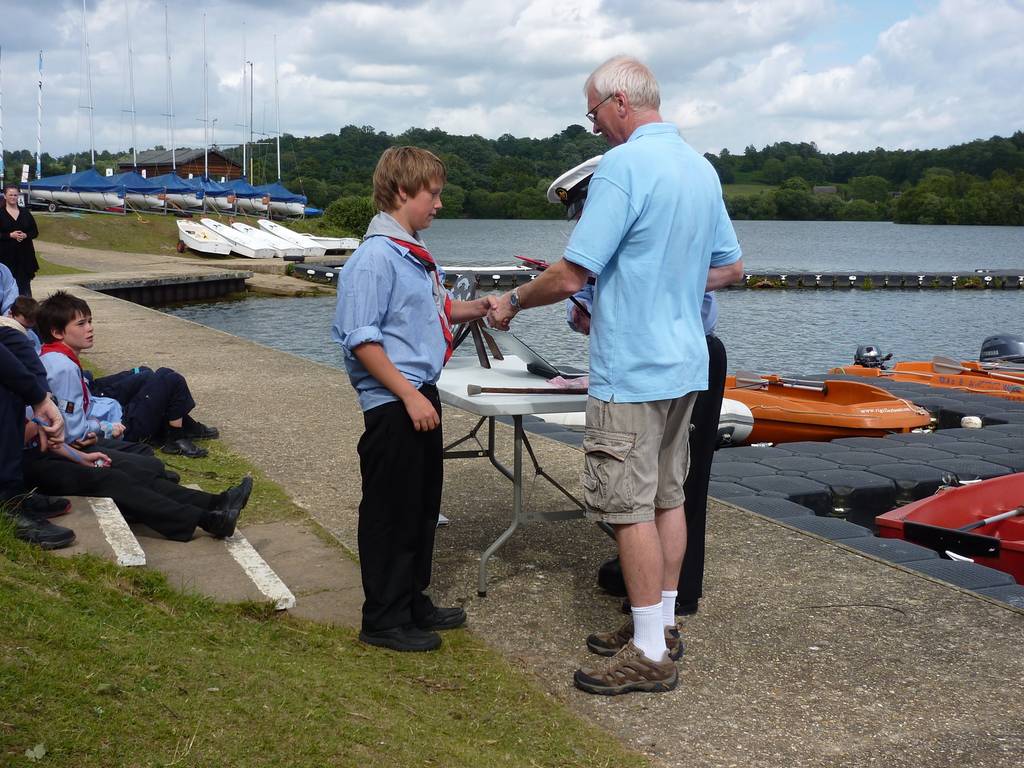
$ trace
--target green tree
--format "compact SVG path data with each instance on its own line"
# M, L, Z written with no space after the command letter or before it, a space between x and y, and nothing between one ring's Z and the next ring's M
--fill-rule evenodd
M330 226L345 230L353 236L360 237L365 233L368 224L376 213L376 209L370 197L362 196L348 196L337 199L328 206L324 213L324 220Z
M851 199L865 201L872 203L880 203L887 199L890 187L888 180L876 175L852 177L848 186L848 193Z

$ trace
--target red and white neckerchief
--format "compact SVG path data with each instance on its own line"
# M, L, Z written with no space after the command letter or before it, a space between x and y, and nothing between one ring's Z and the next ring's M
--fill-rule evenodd
M78 367L83 394L83 413L87 413L90 400L89 392L83 372L81 363L75 352L67 345L63 342L50 342L42 345L40 355L46 354L50 352L55 352L66 356Z
M426 268L432 279L433 296L446 345L443 364L446 364L453 354L453 334L451 326L451 319L452 303L451 298L441 281L436 263L427 250L421 245L391 237L392 241L407 248Z

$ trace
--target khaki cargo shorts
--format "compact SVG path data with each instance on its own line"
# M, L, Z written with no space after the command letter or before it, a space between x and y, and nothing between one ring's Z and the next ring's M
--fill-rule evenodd
M691 415L697 392L679 398L642 403L607 402L589 397L586 409L586 429L583 445L585 460L582 482L587 518L611 524L627 524L655 520L655 508L666 509L682 506L684 500L683 485L689 465L689 436Z

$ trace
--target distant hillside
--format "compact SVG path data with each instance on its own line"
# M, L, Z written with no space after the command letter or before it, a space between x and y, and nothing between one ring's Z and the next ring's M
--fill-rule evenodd
M821 153L814 143L779 142L763 148L747 147L742 154L706 154L724 184L731 215L737 218L794 219L878 219L914 223L975 223L1024 225L1024 132L1018 131L1008 138L994 137L940 149ZM413 129L395 136L366 127L347 126L334 133L302 138L286 135L281 138L282 173L285 186L308 195L311 205L326 208L338 199L369 196L372 171L381 152L390 145L413 144L430 149L445 161L449 170L442 215L448 217L497 218L560 218L561 208L547 202L544 194L550 182L564 171L607 148L604 139L576 124L546 139L450 135L439 129ZM253 148L255 184L273 180L276 173L275 149L266 142ZM82 167L82 154L57 158L43 155L44 176L68 172L74 159ZM13 170L35 162L28 150L5 153L6 167ZM97 154L97 167L115 166L119 157L105 152ZM240 155L239 148L225 151Z

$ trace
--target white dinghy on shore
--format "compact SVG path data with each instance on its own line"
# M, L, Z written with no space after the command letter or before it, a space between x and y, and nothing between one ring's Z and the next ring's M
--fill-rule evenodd
M187 248L204 255L230 255L232 248L231 243L216 232L201 224L191 221L178 219L177 224L179 234L178 253L183 252Z
M276 257L292 259L302 258L302 249L265 231L241 222L234 222L230 227L245 234L255 240L261 241L268 247L273 248Z
M267 245L261 240L254 239L246 233L234 229L210 218L201 219L202 225L212 230L230 243L232 252L244 257L258 259L272 258L277 254L275 250Z
M325 255L327 249L308 236L299 233L267 219L261 219L257 222L263 230L302 249L302 256L307 257L316 257Z
M303 236L309 238L325 248L328 251L353 251L358 248L361 242L358 238L335 237L319 236L308 233L302 233Z

